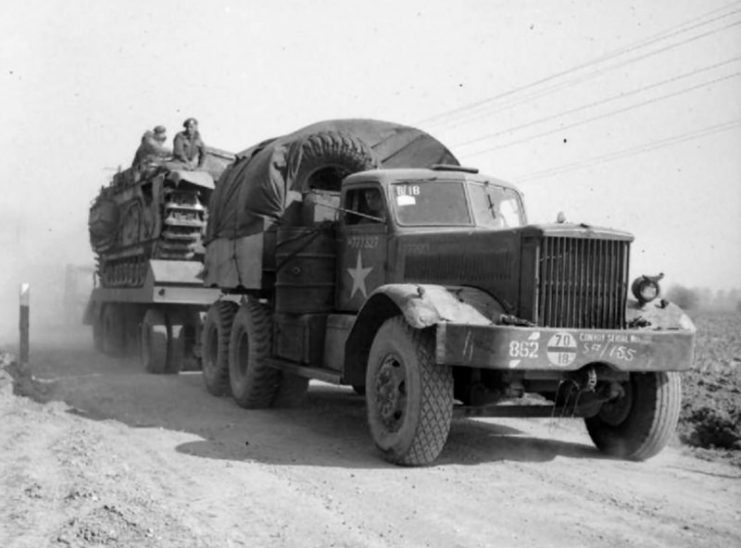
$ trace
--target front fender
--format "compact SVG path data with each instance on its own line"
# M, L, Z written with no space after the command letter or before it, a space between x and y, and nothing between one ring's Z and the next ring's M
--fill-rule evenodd
M386 284L375 289L358 313L345 345L345 357L344 380L350 384L364 384L367 359L373 339L380 326L389 318L401 314L409 325L417 329L422 329L446 322L481 326L493 324L492 318L497 318L504 313L504 308L490 295L476 288L457 286L443 286L428 284Z
M478 325L489 325L493 323L491 318L496 318L505 311L495 299L488 294L475 288L458 286L444 286L428 284L386 284L376 289L359 313L359 320L367 309L372 311L374 297L382 295L391 300L412 327L421 329L435 325L441 322L451 322Z

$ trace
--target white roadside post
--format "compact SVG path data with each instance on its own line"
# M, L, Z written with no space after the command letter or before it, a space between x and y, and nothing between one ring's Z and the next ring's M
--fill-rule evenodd
M27 365L29 357L29 327L30 305L30 284L26 283L22 283L20 287L20 304L19 327L20 332L19 361L19 365Z

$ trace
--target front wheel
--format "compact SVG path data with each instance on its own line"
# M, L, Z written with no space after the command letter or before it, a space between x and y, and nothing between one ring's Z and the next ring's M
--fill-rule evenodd
M638 461L645 460L657 454L665 447L676 428L681 406L681 380L678 372L649 372L647 373L632 373L628 382L622 383L622 392L620 396L603 404L598 414L585 419L587 430L594 443L603 453L620 458Z
M375 337L370 350L365 386L368 418L372 438L386 460L396 464L416 466L429 464L437 458L446 441L451 426L453 403L453 376L450 367L436 364L434 360L434 340L430 332L414 329L408 325L402 317L398 316L385 321Z

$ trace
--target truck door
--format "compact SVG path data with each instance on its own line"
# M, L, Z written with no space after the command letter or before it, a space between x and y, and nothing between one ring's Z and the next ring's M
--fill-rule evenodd
M341 218L338 240L338 264L336 302L340 311L355 312L359 310L371 292L377 287L385 283L387 270L386 258L388 229L388 209L381 187L377 185L348 188L343 196L343 207L345 211Z

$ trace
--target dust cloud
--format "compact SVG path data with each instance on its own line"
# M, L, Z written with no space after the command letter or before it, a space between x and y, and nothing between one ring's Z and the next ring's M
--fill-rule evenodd
M82 314L93 284L94 261L87 239L87 210L80 211L77 219L64 221L55 220L40 213L36 219L16 211L10 212L1 211L3 219L0 232L0 245L8 258L0 272L0 347L11 348L16 347L19 336L20 285L24 283L30 284L30 336L32 342L62 326L81 325Z

